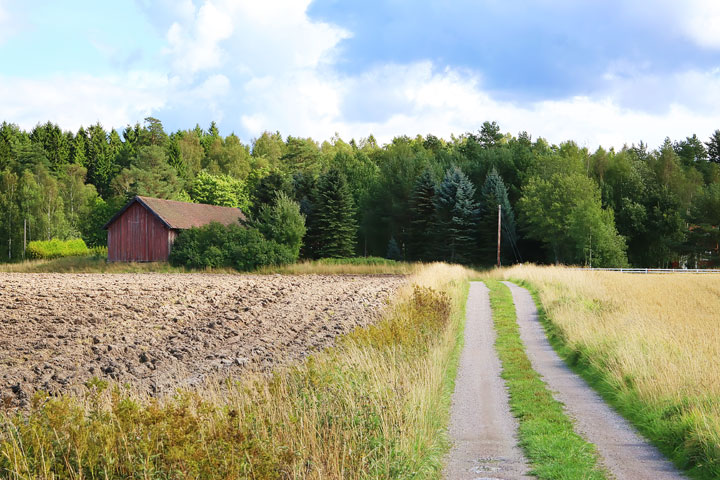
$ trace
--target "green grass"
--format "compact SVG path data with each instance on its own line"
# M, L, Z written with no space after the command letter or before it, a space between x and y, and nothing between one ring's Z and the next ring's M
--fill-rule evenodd
M165 479L308 478L312 479L369 478L439 478L448 444L446 432L454 379L460 352L467 284L462 275L436 282L438 266L429 266L421 285L436 284L436 289L421 286L401 291L377 323L339 339L336 346L312 356L298 366L277 371L270 377L250 374L227 382L223 388L180 392L169 398L145 399L122 387L93 381L83 395L52 397L37 395L29 412L0 414L0 479Z
M505 380L509 391L511 412L518 418L520 443L532 467L532 473L542 479L587 479L591 480L607 478L606 473L598 466L598 458L594 446L574 432L572 423L563 410L562 405L553 398L546 385L532 368L520 338L515 309L509 288L497 281L485 281L489 288L494 322L497 333L496 347L502 364L502 376Z
M422 268L422 264L400 262L372 257L364 257L344 259L326 259L311 261L303 261L289 265L269 267L263 267L253 272L239 272L235 269L225 268L201 270L182 267L175 267L166 262L148 262L144 263L128 262L107 262L105 255L92 255L49 259L32 260L21 262L0 264L0 272L27 273L210 273L233 274L333 274L410 274L418 271Z
M543 307L537 288L525 280L512 280L516 284L521 285L530 292L538 308L538 317L554 350L575 373L579 375L612 407L632 424L646 438L679 468L684 470L688 476L701 480L712 480L720 477L719 447L709 450L699 442L688 441L688 433L693 427L689 422L685 422L681 419L686 413L686 409L682 402L663 406L653 405L643 400L634 388L630 379L620 386L597 362L593 360L594 355L582 348L571 348L559 330L552 321Z

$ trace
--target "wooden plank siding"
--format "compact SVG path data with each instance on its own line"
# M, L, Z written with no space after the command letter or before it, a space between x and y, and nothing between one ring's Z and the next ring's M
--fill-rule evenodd
M136 202L129 207L121 216L108 227L108 261L127 261L144 262L167 261L171 244L175 237L175 232L169 229L154 215L143 206Z

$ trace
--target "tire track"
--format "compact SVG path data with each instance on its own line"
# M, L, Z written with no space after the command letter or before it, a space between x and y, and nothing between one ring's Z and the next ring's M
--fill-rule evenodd
M564 363L552 348L538 319L537 310L532 297L528 291L510 282L504 282L511 290L516 309L521 338L533 367L542 377L552 391L556 399L564 404L566 412L575 420L576 431L596 446L604 467L618 479L643 480L672 480L686 478L654 447L641 437L627 421L608 406L603 399Z
M508 403L508 395L504 382L500 376L501 364L494 346L496 335L492 320L488 289L482 282L471 282L466 311L465 342L461 356L452 401L449 433L453 442L444 473L447 480L478 479L517 479L532 478L525 475L528 468L521 450L517 445L517 422L511 415Z

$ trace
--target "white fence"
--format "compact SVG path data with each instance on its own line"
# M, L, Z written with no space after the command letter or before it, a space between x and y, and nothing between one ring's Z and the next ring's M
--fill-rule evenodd
M720 269L670 269L648 268L595 268L579 267L578 270L591 271L607 271L637 274L674 274L678 273L691 274L720 274Z

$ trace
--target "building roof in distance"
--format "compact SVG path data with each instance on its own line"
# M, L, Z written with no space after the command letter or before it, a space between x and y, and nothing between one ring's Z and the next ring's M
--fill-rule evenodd
M203 226L213 222L217 222L226 225L242 223L246 218L239 208L200 204L140 196L136 196L108 221L104 228L106 229L134 203L139 203L151 212L164 224L171 229L186 229Z

